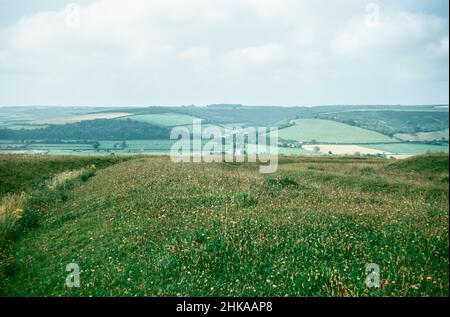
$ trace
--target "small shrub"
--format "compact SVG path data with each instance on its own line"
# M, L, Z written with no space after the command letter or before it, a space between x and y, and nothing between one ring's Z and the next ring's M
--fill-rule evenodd
M19 220L19 225L24 229L29 229L37 225L39 220L39 215L37 211L33 209L27 207L24 211L22 216Z
M325 171L325 168L319 166L309 165L308 164L307 169L310 170Z
M374 173L374 169L371 167L367 167L367 166L362 168L358 171L363 175L370 175Z
M67 201L69 197L64 188L61 188L59 191L59 193L61 201L65 202L66 201Z
M433 217L444 216L447 214L445 212L435 208L432 208L427 211L427 216L431 218Z
M266 181L269 186L277 186L278 184L278 180L273 178L268 178Z
M267 179L267 181L268 185L272 186L291 187L291 186L294 187L298 186L298 184L296 180L288 177L283 177L281 178L271 178Z
M195 241L200 244L206 242L207 238L207 236L208 232L206 230L202 229L199 229L201 230L195 232Z
M235 197L235 199L240 206L244 208L252 207L253 206L257 205L258 201L245 192L238 192Z
M285 187L290 186L298 186L298 185L297 181L291 178L287 177L282 177L279 182L281 186Z
M85 182L90 178L94 176L95 176L95 170L91 169L89 169L87 170L79 176L79 180L83 182Z

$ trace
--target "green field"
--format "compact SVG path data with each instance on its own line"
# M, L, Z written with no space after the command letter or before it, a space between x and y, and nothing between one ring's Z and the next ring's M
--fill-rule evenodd
M168 140L127 140L125 149L121 147L122 141L107 141L103 140L99 141L100 147L96 151L91 144L48 144L38 143L30 144L12 143L15 141L0 141L0 154L3 152L20 151L26 153L33 154L33 151L37 151L51 155L60 155L64 154L75 155L84 155L88 154L92 155L116 153L130 154L135 153L140 153L169 154L172 146L176 141L167 139ZM449 152L449 145L440 145L413 143L399 143L381 144L364 144L363 146L369 148L401 155L415 155L430 152ZM317 156L321 154L299 148L294 148L279 147L277 152L281 155ZM208 141L203 139L202 144L205 145Z
M415 155L424 153L429 152L449 152L449 148L448 144L446 145L432 145L428 144L408 143L400 143L396 144L367 144L363 146L375 149L382 151L390 152L396 154L406 154Z
M351 143L390 142L395 142L395 139L390 138L377 132L372 131L329 120L313 119L298 119L293 126L279 130L279 137L283 139L307 142L314 140L325 143Z
M322 154L321 153L317 153L300 148L295 148L279 147L275 149L267 144L267 147L265 148L265 152L271 153L275 153L275 150L277 150L279 155L288 156L322 156ZM254 144L248 144L245 148L248 153L258 153L260 152L258 146Z
M157 125L170 127L173 126L179 126L191 124L192 126L193 119L197 119L192 116L175 113L164 113L162 114L152 114L138 115L123 117L117 120L124 119L129 119L137 121L144 122Z
M430 132L419 132L415 134L396 134L395 137L402 140L411 141L427 141L440 140L444 140L448 141L449 139L449 129L448 128L442 130Z
M448 194L448 155L432 155L399 161L347 158L281 158L278 173L262 176L256 164L176 164L164 157L140 157L104 168L56 187L37 186L26 190L29 195L25 204L23 217L18 220L11 235L0 243L0 295L15 296L159 296L443 296L449 295ZM379 264L382 284L381 289L370 289L364 284L366 263ZM69 289L64 286L67 273L64 268L70 263L77 263L81 270L81 287ZM25 168L9 155L11 173ZM38 162L43 157L24 157Z
M33 125L33 122L38 121L62 117L76 116L98 111L100 108L92 107L31 107L0 107L0 128L13 128L11 129L23 128L27 129L43 127L42 125Z
M213 105L205 107L186 106L178 107L106 108L23 107L0 107L0 154L11 153L45 154L54 155L84 155L117 153L168 154L174 141L169 140L171 128L175 126L184 126L192 132L192 119L199 118L203 119L202 129L217 125L223 134L227 126L253 127L262 126L279 126L280 143L284 146L294 140L308 143L357 145L401 155L413 155L429 152L448 151L448 143L443 138L448 139L448 108L433 106L333 106L311 107L253 107L237 105ZM50 125L35 131L29 130L36 128L31 122L52 120L59 118L73 119L82 115L103 116L124 111L134 115L113 119L84 121L79 123ZM298 148L279 147L279 153L283 155L300 155L309 156L318 154ZM399 138L412 140L417 143L407 143ZM400 136L393 139L387 135ZM97 141L100 147L93 148ZM121 145L126 140L126 147ZM293 121L295 125L290 126Z

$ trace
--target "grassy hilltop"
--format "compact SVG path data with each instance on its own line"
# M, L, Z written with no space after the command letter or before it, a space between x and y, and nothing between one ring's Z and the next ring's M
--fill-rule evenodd
M301 296L425 296L429 295L448 296L449 261L448 228L448 154L421 156L402 161L354 158L282 158L277 174L260 175L256 164L218 164L173 163L166 157L139 157L99 168L85 176L89 170L85 170L67 184L61 181L57 186L37 185L22 188L28 195L23 207L27 213L14 224L22 229L0 243L0 295L90 296L135 295L244 296L248 295ZM381 271L381 289L368 289L364 283L366 263L377 263ZM73 261L81 267L81 288L65 288L66 265ZM10 164L8 169L20 171L24 164ZM30 208L34 211L30 226ZM42 158L27 157L34 162ZM49 175L61 172L48 170Z

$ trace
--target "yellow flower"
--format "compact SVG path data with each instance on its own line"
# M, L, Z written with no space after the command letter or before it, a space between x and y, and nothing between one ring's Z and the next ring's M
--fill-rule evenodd
M427 275L426 280L432 280L432 277L430 276L428 276Z
M93 164L89 167L92 169L96 169L96 165L94 164Z

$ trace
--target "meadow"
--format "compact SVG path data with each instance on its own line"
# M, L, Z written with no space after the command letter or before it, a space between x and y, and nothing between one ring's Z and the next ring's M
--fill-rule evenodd
M448 153L449 149L448 145L418 144L420 143L398 143L394 144L367 144L363 146L381 151L390 152L396 154L403 154L416 155L425 153L430 152L444 152Z
M137 121L149 123L157 125L165 126L169 126L192 125L192 122L195 117L187 115L174 113L164 113L160 114L153 114L137 115L124 117L121 119L129 119Z
M97 169L87 177L78 177L70 182L70 187L61 182L58 187L40 186L21 188L28 196L24 208L29 212L16 222L20 228L26 228L1 244L0 271L0 295L12 296L298 296L449 296L448 194L448 154L431 154L404 160L394 160L342 157L283 157L276 174L264 175L258 173L258 165L230 163L202 164L189 163L175 164L168 157L140 156ZM81 288L65 288L66 265L73 262L81 267ZM381 287L377 289L366 287L366 263L376 263L380 266ZM11 161L8 166L12 171L23 169L14 156L7 156ZM38 161L43 158L27 156L24 160ZM29 210L33 210L34 220L30 223Z
M318 142L331 143L366 143L389 142L396 142L396 140L377 132L368 130L329 120L315 119L300 119L292 121L295 125L279 130L279 137L284 139L308 142L315 140Z
M122 112L110 112L106 113L99 113L79 115L73 115L66 117L55 118L42 120L33 121L32 123L39 125L60 124L75 123L85 121L99 119L113 119L128 116L130 115L130 113Z
M448 128L442 130L430 132L421 132L414 134L396 134L395 137L401 140L412 141L423 141L444 140L449 140L449 129Z

